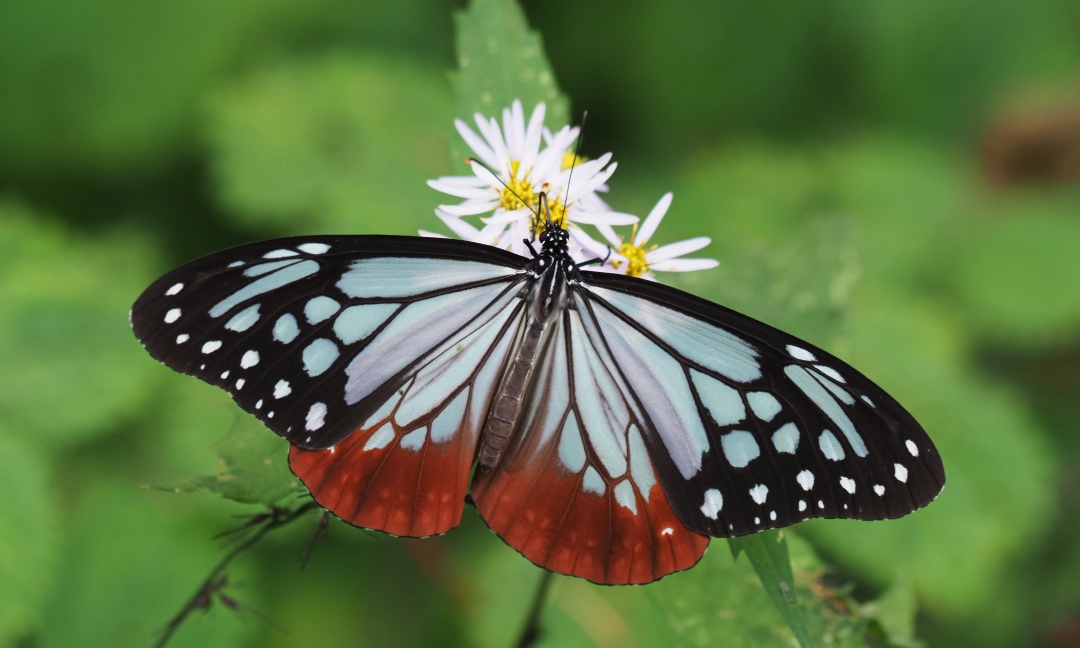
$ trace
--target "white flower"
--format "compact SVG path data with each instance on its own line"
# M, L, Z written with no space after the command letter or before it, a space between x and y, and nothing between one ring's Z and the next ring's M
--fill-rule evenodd
M526 122L520 101L515 101L510 109L504 109L501 129L497 120L477 114L475 120L479 135L460 120L454 120L457 130L476 155L477 161L470 162L475 175L442 177L427 183L434 189L464 199L458 205L441 205L435 212L454 233L464 238L508 249L526 256L530 254L524 241L534 239L542 229L547 214L539 213L538 199L541 193L546 194L551 218L565 228L572 229L577 224L627 225L636 222L636 217L611 211L595 194L617 168L610 154L564 169L564 158L579 134L578 129L565 126L553 134L544 130L545 104L539 104ZM488 212L492 215L480 219L485 226L478 229L463 219ZM575 258L581 255L580 250L572 248Z
M606 224L597 225L597 229L604 235L611 247L607 248L600 243L579 238L579 243L598 257L607 261L599 269L654 280L653 271L678 272L708 269L720 265L715 259L701 258L682 259L678 257L700 250L712 241L707 237L699 237L661 246L646 247L671 205L673 194L669 192L663 196L650 212L639 229L635 224L629 242L625 242ZM610 249L609 257L605 257L605 249Z

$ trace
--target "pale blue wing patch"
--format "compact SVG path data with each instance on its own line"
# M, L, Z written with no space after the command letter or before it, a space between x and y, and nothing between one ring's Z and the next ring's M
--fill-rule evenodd
M333 326L333 332L343 344L352 344L365 339L390 318L401 305L392 303L376 303L350 306L341 311L335 320Z
M514 297L508 290L493 300L490 285L437 296L415 302L405 307L373 338L365 349L346 367L347 381L344 398L348 404L357 403L417 360L433 353L439 353L439 346L456 344L455 333L464 336L479 328L511 306Z
M703 366L735 382L746 383L761 377L762 373L757 350L750 342L726 330L685 314L659 305L649 300L602 288L589 287L588 290L600 297L678 352L686 359L692 359ZM712 353L703 353L705 349Z
M377 257L355 261L335 285L350 297L366 299L383 298L407 298L472 283L490 281L509 277L522 271L488 263L456 260L407 257Z
M828 390L822 387L819 379L814 377L802 367L797 365L789 365L784 368L784 372L790 380L828 416L837 426L847 439L856 455L863 458L869 454L864 441L841 406Z
M314 260L302 260L283 267L248 284L214 305L209 311L210 316L216 318L224 314L240 303L257 296L283 287L317 273L321 266Z

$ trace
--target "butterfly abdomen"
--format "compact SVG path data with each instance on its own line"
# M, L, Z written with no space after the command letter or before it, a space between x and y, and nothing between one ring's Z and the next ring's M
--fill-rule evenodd
M512 361L499 385L484 427L478 454L478 464L481 470L488 471L495 466L508 440L514 432L523 409L525 396L529 393L537 359L542 357L544 349L551 337L552 324L560 320L567 304L567 283L563 264L553 264L546 267L540 280L535 283L526 299L528 312L524 335Z

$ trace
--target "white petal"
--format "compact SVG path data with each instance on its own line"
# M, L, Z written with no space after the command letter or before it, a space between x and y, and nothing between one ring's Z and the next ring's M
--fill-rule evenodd
M458 205L440 205L439 208L449 214L455 216L464 216L475 215L491 211L501 204L497 201L490 201L486 202L480 201L467 201Z
M493 223L506 224L524 219L528 220L532 213L530 209L521 208L514 210L501 210L485 220L486 222Z
M457 217L442 213L437 209L436 214L444 223L450 229L463 240L476 241L481 231L472 225Z
M598 223L596 226L597 229L604 237L613 248L617 249L622 246L622 241L615 232L610 225L603 223Z
M703 270L713 268L718 266L719 262L714 259L697 258L693 259L672 259L654 264L650 264L650 270L670 272L681 272Z
M417 231L421 237L430 238L441 238L446 239L450 237L440 234L421 229Z
M597 258L604 259L609 257L612 253L611 247L597 241L590 236L583 230L579 228L572 228L570 231L571 240L576 242L590 258Z
M506 228L506 224L496 223L487 223L477 234L473 241L497 247L503 247L501 240L504 232Z
M522 154L521 164L523 168L531 168L534 164L540 149L541 141L541 134L544 118L546 114L546 108L545 104L541 102L535 108L530 118L525 134L524 148Z
M469 146L479 159L490 166L497 166L498 162L491 148L485 144L461 119L456 119L454 123L458 132L466 143Z
M634 244L638 246L644 246L655 232L669 208L672 202L673 194L669 192L662 197L649 213L635 237Z
M574 211L572 221L577 223L598 225L602 223L609 225L625 226L638 222L638 217L631 214L609 211Z
M444 183L439 180L428 180L427 183L431 188L446 194L461 198L490 198L493 188L489 186L463 187ZM480 179L474 177L475 181Z
M646 258L650 265L654 263L678 257L695 252L709 245L712 240L707 237L699 237L665 245L660 247L647 253Z
M572 183L568 192L567 202L573 202L578 196L593 192L610 178L617 168L617 163L611 163L609 166L583 182L580 183L576 174L571 182Z

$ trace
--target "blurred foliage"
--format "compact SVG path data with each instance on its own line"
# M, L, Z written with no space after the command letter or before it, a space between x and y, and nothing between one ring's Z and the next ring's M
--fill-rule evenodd
M793 594L811 640L825 645L1074 646L1080 615L1080 436L1080 176L1080 127L1065 119L1026 129L998 127L1035 100L1067 115L1080 103L1080 6L1069 0L926 3L692 1L685 3L524 1L524 15L502 0L414 0L380 3L225 0L162 5L123 0L11 0L0 4L0 481L0 646L148 645L223 552L211 536L301 492L286 468L285 446L213 388L167 371L144 354L126 326L129 304L156 275L186 258L244 240L315 231L406 233L440 227L430 212L441 198L422 181L451 171L461 157L451 119L500 107L511 95L554 100L550 113L569 120L589 109L585 155L613 151L621 167L610 183L614 209L643 213L668 189L676 195L661 235L670 240L708 234L720 269L662 279L787 329L843 356L896 396L926 427L942 452L950 481L939 501L907 519L878 523L815 521L784 532L793 568ZM186 622L172 645L509 645L520 630L539 572L467 511L461 527L442 539L399 540L334 524L303 574L297 566L316 517L273 536L231 570L227 591L239 608L214 605ZM699 566L644 588L605 588L557 576L543 619L542 645L790 645L795 638L747 559L715 541Z

